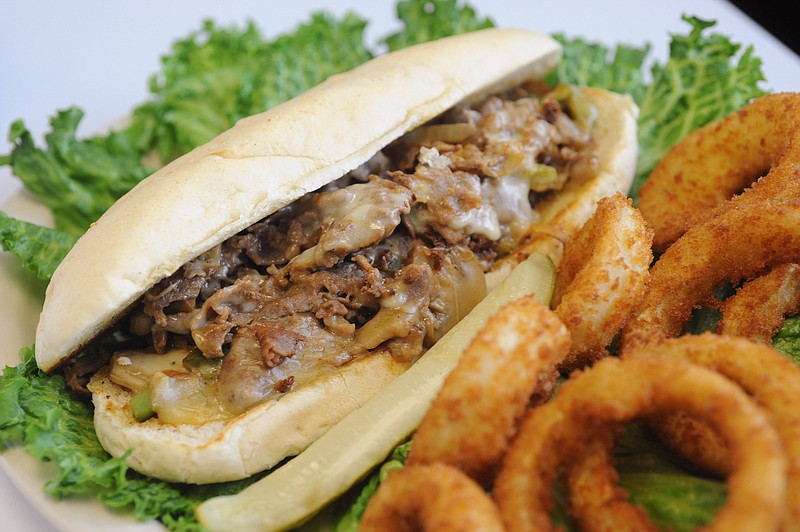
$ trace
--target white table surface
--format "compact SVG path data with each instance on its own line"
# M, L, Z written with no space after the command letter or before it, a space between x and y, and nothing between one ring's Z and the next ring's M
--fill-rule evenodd
M159 57L168 50L171 42L200 27L202 19L210 17L224 24L240 23L251 17L267 37L289 31L320 7L340 15L349 8L371 21L366 34L371 42L395 28L394 1L352 0L336 4L312 0L292 0L288 2L187 0L120 2L80 0L61 2L29 1L4 3L0 10L0 129L3 139L12 120L23 118L38 140L48 131L48 119L55 110L77 104L87 112L80 133L97 131L125 115L127 111L147 98L147 78L159 68ZM719 21L714 29L738 42L754 45L756 54L763 59L767 90L800 90L800 58L727 2L719 0L674 0L670 1L612 0L597 2L574 0L475 0L470 3L500 26L516 26L566 34L606 43L652 44L654 57L665 58L671 32L685 34L689 26L679 18L684 13ZM31 464L23 452L16 450L1 456L5 469L0 471L0 528L6 531L96 530L130 528L134 530L154 528L137 524L130 526L103 519L87 523L97 506L94 502L51 504L31 480L41 473L39 464ZM20 271L12 257L0 255L0 275L21 281L19 291L6 292L0 314L0 363L16 364L18 347L32 343L37 307L29 292L41 289ZM20 192L20 186L7 167L0 169L0 209L13 215L36 221L47 220L47 215ZM3 141L0 153L6 153L11 146Z

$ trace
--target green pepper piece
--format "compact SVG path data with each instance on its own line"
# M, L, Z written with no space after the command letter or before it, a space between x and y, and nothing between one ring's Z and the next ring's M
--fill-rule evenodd
M154 416L155 412L153 408L151 389L149 385L137 393L130 399L129 404L130 409L134 417L137 421L142 422Z
M570 115L576 124L584 133L588 133L591 129L598 115L597 110L588 98L578 88L568 84L559 84L553 90L550 95L561 103Z
M206 380L211 380L215 378L221 367L223 358L210 359L205 356L199 349L195 348L183 359L183 365L186 370L190 372L195 372L199 374Z

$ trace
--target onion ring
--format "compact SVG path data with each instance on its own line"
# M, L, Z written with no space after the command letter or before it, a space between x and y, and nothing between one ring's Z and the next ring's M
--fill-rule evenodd
M553 300L556 312L570 331L572 346L566 360L558 367L564 373L589 365L607 355L607 348L631 316L644 294L649 278L649 268L653 258L651 247L652 234L638 210L633 207L631 200L619 193L600 200L594 214L566 245L564 255L558 269L555 294Z
M615 432L635 418L669 410L685 411L713 426L724 437L737 468L727 477L728 501L715 515L708 530L771 530L778 525L784 500L786 460L778 437L766 416L738 386L713 371L673 357L645 357L622 360L609 357L598 362L590 369L576 374L564 383L551 401L530 411L513 442L494 487L494 496L507 531L553 530L547 514L553 506L552 484L561 465L566 465L574 454L587 449L595 437L606 432Z
M744 339L706 333L701 335L676 338L631 353L626 356L674 356L713 369L742 387L767 413L781 440L788 459L785 529L800 529L800 368L770 347ZM706 426L685 415L669 414L667 426L661 420L651 424L668 445L694 463L723 475L733 469L732 460L728 451L717 435ZM681 432L672 431L673 427L681 427Z
M786 182L786 174L797 176L800 159L800 93L776 93L759 97L739 110L692 132L675 145L654 168L640 190L638 206L646 220L655 230L653 247L658 252L663 252L689 228L706 219L714 208L751 185L755 179L766 174L768 180Z
M569 348L569 333L556 315L532 296L527 296L503 306L477 334L445 381L414 435L407 463L411 465L442 462L458 468L483 485L490 486L509 444L537 388L542 399L548 398L552 389L556 364L561 361Z
M715 330L722 334L745 337L761 344L772 345L772 339L779 329L786 317L800 312L800 265L791 263L777 266L768 273L749 282L740 287L735 294L727 299L721 309L722 318Z
M573 459L566 472L565 485L569 493L569 513L574 519L579 530L618 530L622 529L640 532L655 532L659 530L649 518L645 510L628 502L626 492L617 484L619 476L611 458L614 445L616 441L615 433L609 431L601 434L596 434L583 451Z
M503 532L503 527L496 505L480 486L457 469L444 464L405 466L389 474L371 499L363 515L360 525L360 532L392 532L428 530L461 532L467 530L478 530L490 532Z
M682 413L668 413L654 416L648 420L648 426L658 439L701 471L719 478L724 478L729 472L732 466L730 456L726 446L716 433L706 425Z
M691 229L665 252L650 270L650 284L637 314L623 329L622 340L623 352L640 344L678 336L694 308L717 286L724 281L737 282L743 278L749 278L771 266L790 262L800 256L800 197L784 201L764 201L748 205L736 205L708 221Z

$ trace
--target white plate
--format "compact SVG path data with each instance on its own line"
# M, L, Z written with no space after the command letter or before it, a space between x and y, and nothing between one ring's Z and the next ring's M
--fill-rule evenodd
M14 2L5 4L0 22L0 68L4 74L0 90L0 133L4 137L11 120L22 117L38 140L48 131L47 119L56 110L76 103L87 111L81 132L100 130L146 98L147 78L158 69L158 56L168 51L170 42L200 27L202 19L209 17L229 25L251 17L268 37L287 31L322 7L341 15L348 7L370 21L366 37L371 41L395 29L394 1L352 0L329 9L322 0L298 0L273 4L255 0L230 3L208 0L142 1L134 3L112 3L86 0L75 3L49 3L46 9L36 2ZM682 12L719 21L714 30L728 35L737 42L754 45L768 80L764 87L773 90L800 90L800 58L726 2L715 0L689 0L644 3L637 0L609 0L602 2L571 0L506 1L502 0L476 0L470 3L482 14L491 16L497 25L525 27L547 32L558 32L606 43L652 44L654 57L665 58L671 33L685 34L689 26L680 19ZM50 476L49 470L18 449L0 455L0 510L4 530L160 530L159 524L140 524L107 511L93 500L56 503L43 494L42 486ZM16 366L18 349L32 343L43 287L8 254L0 254L0 363ZM47 220L47 213L26 195L6 167L0 170L0 209L18 217L36 221ZM3 143L0 154L11 148Z

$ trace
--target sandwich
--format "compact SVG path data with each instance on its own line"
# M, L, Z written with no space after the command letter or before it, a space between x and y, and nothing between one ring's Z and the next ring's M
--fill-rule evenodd
M590 217L599 198L630 189L636 162L636 107L629 97L597 89L569 86L548 87L540 80L560 61L561 46L547 35L515 29L487 29L411 47L372 60L262 114L243 119L230 130L162 168L121 198L81 237L51 278L36 334L36 362L45 371L62 370L73 388L92 395L96 433L105 449L145 475L173 482L205 484L249 477L299 453L416 362L520 262L533 253L545 253L557 265L564 241Z

